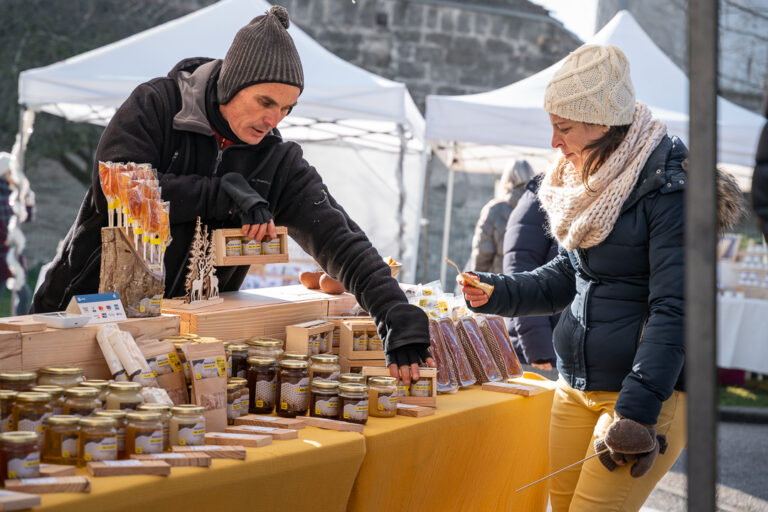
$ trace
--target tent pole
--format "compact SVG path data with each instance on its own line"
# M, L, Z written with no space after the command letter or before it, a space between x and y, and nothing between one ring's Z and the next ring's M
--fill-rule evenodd
M422 165L421 192L419 209L420 215L420 221L417 232L417 246L419 257L419 263L421 270L419 274L414 280L414 282L427 282L428 253L429 237L428 238L429 218L429 188L431 172L431 166L430 157L432 153L431 148L425 140L425 146L422 155Z
M400 142L400 148L396 172L396 178L398 185L398 226L397 261L402 262L405 249L405 221L404 216L405 200L404 167L404 160L407 147L407 141L404 128L402 124L398 122L397 127L397 131Z
M446 199L444 219L443 238L441 264L440 281L445 290L446 288L447 266L446 259L448 256L448 250L450 235L451 218L454 188L455 172L452 165L449 170Z

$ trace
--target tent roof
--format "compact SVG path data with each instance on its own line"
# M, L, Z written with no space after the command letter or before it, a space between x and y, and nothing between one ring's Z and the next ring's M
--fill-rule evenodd
M550 147L551 127L547 115L542 106L546 86L565 59L519 82L485 93L460 96L427 96L427 140L450 141L481 144ZM637 99L647 104L656 116L667 124L669 133L677 135L687 142L688 122L688 80L684 73L658 48L628 11L620 11L601 31L588 40L587 44L611 44L620 47L628 58ZM753 166L758 137L765 119L723 98L718 98L718 114L719 160L726 163Z
M222 0L217 3L166 23L105 46L47 66L23 71L19 78L19 102L28 108L61 116L73 121L106 123L116 109L140 83L159 76L165 76L177 62L187 57L203 56L223 58L236 33L248 20L267 11L272 6L265 0ZM300 55L304 69L305 88L293 113L300 117L329 120L348 119L403 123L418 139L423 137L424 122L405 85L381 77L357 67L337 57L312 39L293 23L289 29Z

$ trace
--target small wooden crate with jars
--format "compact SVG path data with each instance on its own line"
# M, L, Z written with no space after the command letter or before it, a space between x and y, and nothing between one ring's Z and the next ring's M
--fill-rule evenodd
M216 266L229 266L276 263L287 263L289 260L287 240L287 228L278 226L276 230L277 238L270 240L265 240L260 242L247 238L239 228L229 229L218 229L213 231L216 256Z
M310 355L332 353L332 346L333 334L335 327L333 323L322 320L316 320L299 324L286 326L286 334L285 351Z

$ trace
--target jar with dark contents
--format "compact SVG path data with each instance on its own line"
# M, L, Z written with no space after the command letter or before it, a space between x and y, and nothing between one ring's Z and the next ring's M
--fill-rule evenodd
M351 383L339 384L339 396L340 402L338 419L352 423L363 424L367 424L369 404L367 390L367 386L361 384Z
M52 398L50 403L52 408L52 415L64 415L64 405L66 398L64 392L65 391L63 387L52 385L39 385L32 388L31 391L36 392L42 392L50 394Z
M39 477L40 453L38 436L33 432L8 432L0 434L0 481L4 482L6 479L35 478Z
M246 343L248 347L248 357L270 357L280 360L283 353L283 341L278 339L265 337L255 337L247 340Z
M370 377L368 381L369 415L376 417L395 417L397 410L397 403L398 399L396 383L396 379L392 377L380 376L375 377Z
M160 413L154 412L130 412L126 414L127 423L126 426L126 452L129 456L133 454L162 453L163 449L163 427Z
M339 360L339 356L331 354L320 354L311 356L311 363L309 368L310 378L310 382L317 378L328 380L337 380L341 371Z
M237 399L239 404L239 412L240 416L244 416L248 414L249 406L249 397L248 384L247 379L234 377L228 381L239 384L239 398Z
M21 392L16 395L16 400L14 405L12 427L13 430L34 432L41 437L44 429L44 419L52 414L52 409L50 404L51 397L48 393L34 392Z
M232 367L231 372L231 377L236 378L246 378L248 366L247 360L248 358L248 345L242 344L233 344L228 346L228 349L231 355L231 363Z
M366 378L364 375L356 373L344 373L339 375L338 379L339 383L349 383L366 384Z
M114 419L116 423L117 455L118 459L122 459L126 458L125 444L126 416L126 411L122 410L103 410L94 412L94 417L105 417Z
M80 431L79 423L80 417L71 415L57 415L50 416L44 421L45 429L43 437L43 441L41 457L42 462L57 464L76 465L78 460L79 431Z
M138 407L136 411L143 411L156 412L160 414L161 422L163 426L163 451L171 451L170 432L170 420L172 416L171 412L171 408L169 405L160 403L145 403Z
M13 411L17 392L12 390L0 390L0 433L5 432L13 431Z
M309 402L309 380L308 365L306 361L300 360L287 360L283 359L279 364L280 369L279 374L277 392L277 405L276 412L279 416L292 418L298 416L303 416L307 413Z
M54 385L59 386L65 389L78 386L79 382L85 380L83 369L79 367L57 366L51 366L47 367L43 367L38 370L37 385Z
M99 389L80 387L73 387L65 390L66 399L64 405L64 414L85 417L92 415L94 411L102 409L102 403L99 399Z
M37 374L35 372L17 371L4 371L0 373L0 389L5 390L11 390L19 392L24 391L28 391L36 385Z
M227 398L227 425L233 425L235 419L240 417L240 384L235 382L228 382L226 386Z
M106 397L108 393L108 389L110 382L106 380L96 379L89 379L79 383L79 387L84 387L97 389L99 392L99 399L102 403L104 407L106 403Z
M80 427L79 450L79 465L84 466L87 462L96 461L104 461L117 460L117 434L116 427L118 422L113 418L93 416L80 419L79 423Z
M309 412L310 416L331 419L338 419L339 413L339 383L336 381L317 378L311 382L311 392Z
M249 365L247 377L249 392L249 412L259 414L270 414L274 409L275 403L277 376L277 362L275 358L254 356L247 359Z

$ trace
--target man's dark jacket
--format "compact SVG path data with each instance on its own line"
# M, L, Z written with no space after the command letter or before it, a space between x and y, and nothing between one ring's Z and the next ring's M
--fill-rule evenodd
M236 144L221 151L206 112L206 94L214 86L222 61L199 58L183 60L165 77L157 78L138 86L118 110L103 134L97 149L92 182L63 246L34 299L33 308L35 312L64 310L73 295L98 292L101 251L101 227L107 225L107 203L100 186L97 165L98 161L150 163L158 170L163 199L170 202L171 243L165 256L166 276L166 297L183 296L187 258L198 215L210 229L241 226L232 200L220 185L222 175L233 172L241 173L252 187L267 200L276 224L287 227L290 236L330 275L340 280L356 297L360 305L374 317L385 340L387 351L414 343L429 346L427 319L420 309L410 306L386 264L362 231L331 196L316 170L303 159L301 148L295 143L283 141L276 129L256 145ZM238 290L248 271L248 266L216 268L221 292Z
M648 424L655 424L663 402L683 386L684 346L684 195L686 176L681 164L688 152L679 139L665 136L649 157L611 232L603 242L592 248L563 251L549 263L533 271L509 275L478 274L482 281L496 285L488 303L475 311L510 316L542 315L563 311L554 333L554 344L559 372L572 388L587 391L620 391L615 409L624 416Z
M756 160L752 182L752 200L754 209L759 219L764 238L768 241L768 122L763 126L756 153Z
M527 182L525 191L510 215L505 229L503 248L503 274L509 274L534 270L552 260L558 254L558 244L549 234L546 229L546 216L539 203L537 193L542 174ZM554 362L555 358L552 338L553 330L558 321L559 315L506 318L505 322L510 335L510 339L522 363L545 362Z

